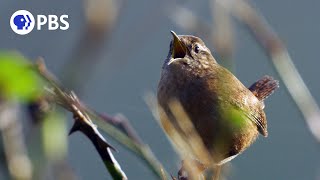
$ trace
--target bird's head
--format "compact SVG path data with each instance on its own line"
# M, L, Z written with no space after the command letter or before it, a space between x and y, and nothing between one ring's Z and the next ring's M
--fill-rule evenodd
M170 44L170 48L168 56L166 61L165 66L181 66L187 68L201 68L209 66L212 64L216 63L216 62L211 53L204 43L200 38L194 36L188 35L178 35L173 31L171 31L173 38Z

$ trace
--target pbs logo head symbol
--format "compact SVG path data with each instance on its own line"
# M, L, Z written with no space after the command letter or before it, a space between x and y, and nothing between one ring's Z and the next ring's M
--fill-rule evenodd
M29 11L25 10L18 10L11 16L10 21L10 25L12 30L16 33L20 35L24 35L30 33L33 29L35 25L35 20L33 16Z

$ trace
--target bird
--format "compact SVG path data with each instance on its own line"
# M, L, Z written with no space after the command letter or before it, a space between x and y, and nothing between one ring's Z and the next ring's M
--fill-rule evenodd
M158 84L157 95L158 109L162 111L159 115L165 131L168 132L165 122L165 117L171 123L178 133L184 134L184 132L179 125L183 117L176 117L170 105L171 102L178 101L187 115L207 151L210 155L213 164L220 166L230 161L249 147L257 138L259 134L265 137L268 135L267 126L267 121L264 109L264 100L276 90L279 86L279 82L270 76L264 76L253 84L248 88L241 83L230 71L218 64L211 52L202 40L198 37L190 35L178 35L173 31L171 31L173 38L170 43L169 53L164 62L162 68L160 80ZM191 138L185 132L184 140L188 142ZM198 159L201 157L194 157L203 162L208 162L207 159Z

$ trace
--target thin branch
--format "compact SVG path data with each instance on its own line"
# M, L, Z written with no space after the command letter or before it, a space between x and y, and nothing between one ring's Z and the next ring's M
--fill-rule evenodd
M97 112L95 113L100 116L105 122L111 124L121 130L129 137L138 144L143 144L142 140L140 138L135 130L131 125L129 122L129 121L124 115L120 114L117 115L112 117L106 114L102 114ZM91 111L93 111L92 109Z
M127 179L126 175L122 170L119 164L112 154L111 149L115 150L103 137L98 130L96 125L92 122L90 118L84 110L83 110L79 100L73 92L67 92L63 90L58 85L53 79L51 74L47 72L45 65L43 61L38 61L38 72L54 86L54 94L52 94L63 106L72 113L75 120L73 127L71 129L69 134L72 134L73 132L80 131L86 135L91 141L94 145L109 172L114 179Z
M149 147L145 144L143 144L134 131L126 131L125 133L121 131L117 128L111 123L112 121L117 122L114 118L109 119L104 116L104 117L87 107L77 98L75 103L74 100L71 101L73 106L68 106L71 97L65 98L66 94L61 87L57 82L54 77L45 67L43 60L42 63L38 63L37 70L40 75L52 86L57 90L50 92L57 97L56 103L60 104L64 108L74 113L75 109L74 109L74 103L76 104L76 108L85 116L85 120L80 116L84 122L88 124L93 130L96 126L92 124L90 117L94 120L98 127L102 129L106 132L113 138L128 149L135 154L140 158L146 162L146 163L154 173L157 176L162 179L165 179L167 173L165 172L160 163L155 157ZM128 122L127 124L128 128L124 128L133 130ZM75 129L79 128L77 124ZM86 121L89 119L90 121Z

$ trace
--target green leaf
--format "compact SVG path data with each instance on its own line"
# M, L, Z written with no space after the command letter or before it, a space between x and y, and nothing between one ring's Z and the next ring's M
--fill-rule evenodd
M25 58L20 55L16 53L0 52L0 97L8 99L16 99L20 101L27 101L32 99L40 95L42 91L42 87L40 79L37 75L33 70L31 65Z

